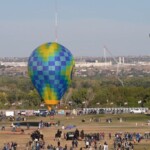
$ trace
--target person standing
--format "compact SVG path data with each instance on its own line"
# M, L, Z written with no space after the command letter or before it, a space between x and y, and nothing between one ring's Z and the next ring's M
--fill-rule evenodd
M98 150L102 150L102 146L100 142L99 144L99 146Z
M111 133L109 133L109 139L111 139Z
M87 140L85 141L86 149L89 148L89 140Z
M105 141L103 146L103 150L108 150L108 145L106 141Z

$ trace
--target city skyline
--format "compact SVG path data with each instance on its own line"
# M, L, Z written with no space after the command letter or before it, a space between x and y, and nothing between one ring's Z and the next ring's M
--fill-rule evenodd
M70 50L74 56L103 56L103 47L106 46L111 51L114 56L125 55L125 56L132 55L150 55L150 41L149 35L150 17L150 8L149 10L150 1L146 0L141 1L139 0L131 0L122 1L116 0L112 1L108 0L104 1L100 0L95 0L94 2L90 0L75 1L63 0L64 1L57 0L58 26L58 43L62 44ZM44 2L39 0L25 1L21 1L17 0L9 1L8 0L4 1L0 0L0 34L1 41L0 47L0 51L1 57L29 57L33 50L43 43L55 41L55 12L56 14L55 4L56 0L45 0Z

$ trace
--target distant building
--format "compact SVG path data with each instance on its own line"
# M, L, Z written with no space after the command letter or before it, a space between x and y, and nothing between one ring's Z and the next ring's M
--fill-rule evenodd
M27 66L27 62L2 62L1 60L0 65L7 66L20 67L18 66L22 67L26 67Z
M96 61L94 62L77 62L75 63L75 67L99 67L108 66L112 66L112 62L111 61L109 62L100 62Z

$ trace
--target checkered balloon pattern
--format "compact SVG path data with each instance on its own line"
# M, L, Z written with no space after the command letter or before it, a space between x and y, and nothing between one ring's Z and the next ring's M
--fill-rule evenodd
M74 64L74 59L70 51L63 46L57 43L53 42L51 43L47 43L40 46L34 50L29 58L28 63L28 72L33 84L37 90L40 95L47 104L55 104L60 101L62 97L66 91L71 82L72 77L72 71Z

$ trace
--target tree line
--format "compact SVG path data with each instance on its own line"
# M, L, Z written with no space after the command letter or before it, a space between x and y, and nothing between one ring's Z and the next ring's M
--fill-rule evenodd
M79 108L86 107L150 107L150 77L125 78L121 80L124 82L124 86L121 85L119 81L115 78L111 77L112 78L84 78L74 77L72 83L70 87L66 92L61 101L64 106L70 105L70 107L75 107ZM25 109L38 108L43 101L32 84L30 78L20 77L0 76L0 109L4 108L6 109L14 107L16 109Z

